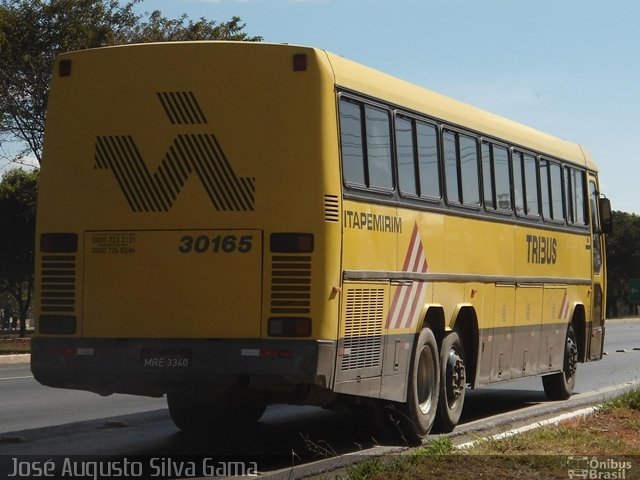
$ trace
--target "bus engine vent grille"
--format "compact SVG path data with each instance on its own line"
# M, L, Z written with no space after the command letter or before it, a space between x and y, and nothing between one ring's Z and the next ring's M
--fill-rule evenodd
M311 256L291 255L272 256L270 310L272 314L310 314L311 296Z
M325 221L330 222L339 222L339 206L338 197L335 195L324 195L324 213Z
M376 367L380 365L382 353L382 339L384 315L384 305L385 293L383 288L378 289L351 289L347 290L344 342L344 353L341 357L341 370L350 370L363 368Z
M48 254L42 256L41 285L41 297L40 301L42 313L51 314L69 314L75 312L76 263L76 259L75 255L58 255Z

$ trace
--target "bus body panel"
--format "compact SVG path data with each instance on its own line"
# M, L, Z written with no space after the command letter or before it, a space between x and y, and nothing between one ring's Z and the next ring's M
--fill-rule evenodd
M235 338L260 337L261 299L261 282L257 281L262 268L262 232L258 230L178 230L180 231L85 232L84 244L91 246L85 251L84 264L84 292L109 292L102 295L86 294L83 301L82 337L97 337L136 338L143 330L146 338ZM230 272L224 278L216 279L211 276L217 272ZM219 316L221 321L211 321Z
M75 232L80 238L76 260L86 266L76 268L78 336L251 338L265 336L273 299L261 289L273 282L269 234L284 231L310 232L319 238L334 238L323 231L339 228L324 219L326 194L338 198L337 172L333 172L321 161L327 149L335 153L336 146L316 132L335 127L335 116L322 114L324 102L333 102L333 90L327 86L326 58L308 49L308 72L292 72L292 49L262 48L247 53L241 44L145 45L78 52L60 58L72 62L70 77L54 76L40 195L39 232ZM314 278L310 300L323 298L338 281L336 260L326 260L325 248L337 248L331 241L318 243L311 260ZM336 324L315 321L313 338L336 338ZM325 318L337 315L337 309L320 301L308 308ZM292 194L299 198L296 211L284 208ZM214 309L221 322L206 320ZM297 180L282 182L283 171ZM128 235L135 240L119 242Z
M278 383L331 385L338 325L340 273L340 171L327 158L338 159L337 137L322 133L337 131L333 73L323 52L308 48L222 42L193 42L104 48L61 55L57 61L51 91L38 208L37 299L36 312L38 336L34 344L33 371L42 383L97 391L157 394L179 381L228 384L221 376L225 373ZM302 252L272 244L272 235L291 233L313 236L311 248ZM288 349L293 333L280 325L302 317L301 346ZM293 56L302 52L307 58L305 71L293 70ZM188 369L157 367L166 363L188 363ZM273 317L282 323L270 328ZM70 237L73 250L64 247ZM288 207L294 197L296 209Z

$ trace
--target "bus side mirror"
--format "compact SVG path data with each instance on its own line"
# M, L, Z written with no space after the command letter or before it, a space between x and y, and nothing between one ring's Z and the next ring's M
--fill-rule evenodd
M600 218L601 232L607 234L613 232L613 220L610 200L603 197L599 199L599 210Z

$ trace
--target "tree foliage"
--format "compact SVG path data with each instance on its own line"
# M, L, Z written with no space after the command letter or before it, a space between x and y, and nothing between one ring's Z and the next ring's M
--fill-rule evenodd
M4 174L0 183L0 292L6 293L14 302L18 310L21 334L24 336L27 318L32 304L32 297L34 282L34 260L36 205L38 180L38 170L28 171L20 169L13 169Z
M629 300L629 279L640 279L640 250L637 246L640 242L640 216L633 214L617 211L613 211L613 232L606 237L608 290L607 298L609 314L616 317L618 305L630 304Z
M137 0L122 5L116 0L0 0L0 145L4 142L17 142L24 147L11 160L20 161L30 157L41 164L46 111L50 79L56 55L61 52L120 44L168 41L219 40L260 41L261 37L248 35L244 30L245 26L238 16L221 23L203 18L193 20L184 15L176 19L167 18L159 11L138 15L134 10Z

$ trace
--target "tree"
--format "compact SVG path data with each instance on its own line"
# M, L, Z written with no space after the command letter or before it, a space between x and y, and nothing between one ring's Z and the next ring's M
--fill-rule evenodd
M634 307L629 300L629 279L640 279L640 251L637 246L640 241L640 216L623 212L613 211L613 232L606 237L607 254L607 268L608 286L607 301L609 313L613 316L617 316L619 304L629 304L630 308Z
M31 310L34 281L34 255L36 206L38 179L38 170L30 171L15 169L4 174L0 185L0 292L5 292L14 302L17 307L20 324L20 335L24 337L26 329L26 321Z
M0 146L5 142L17 142L23 147L8 160L20 163L30 158L41 164L46 111L50 80L56 55L61 52L119 44L183 40L224 40L261 41L259 36L248 36L239 17L220 23L202 18L195 21L184 15L177 19L171 19L163 16L160 11L139 15L134 12L134 6L141 0L134 0L123 5L116 0L0 0Z

